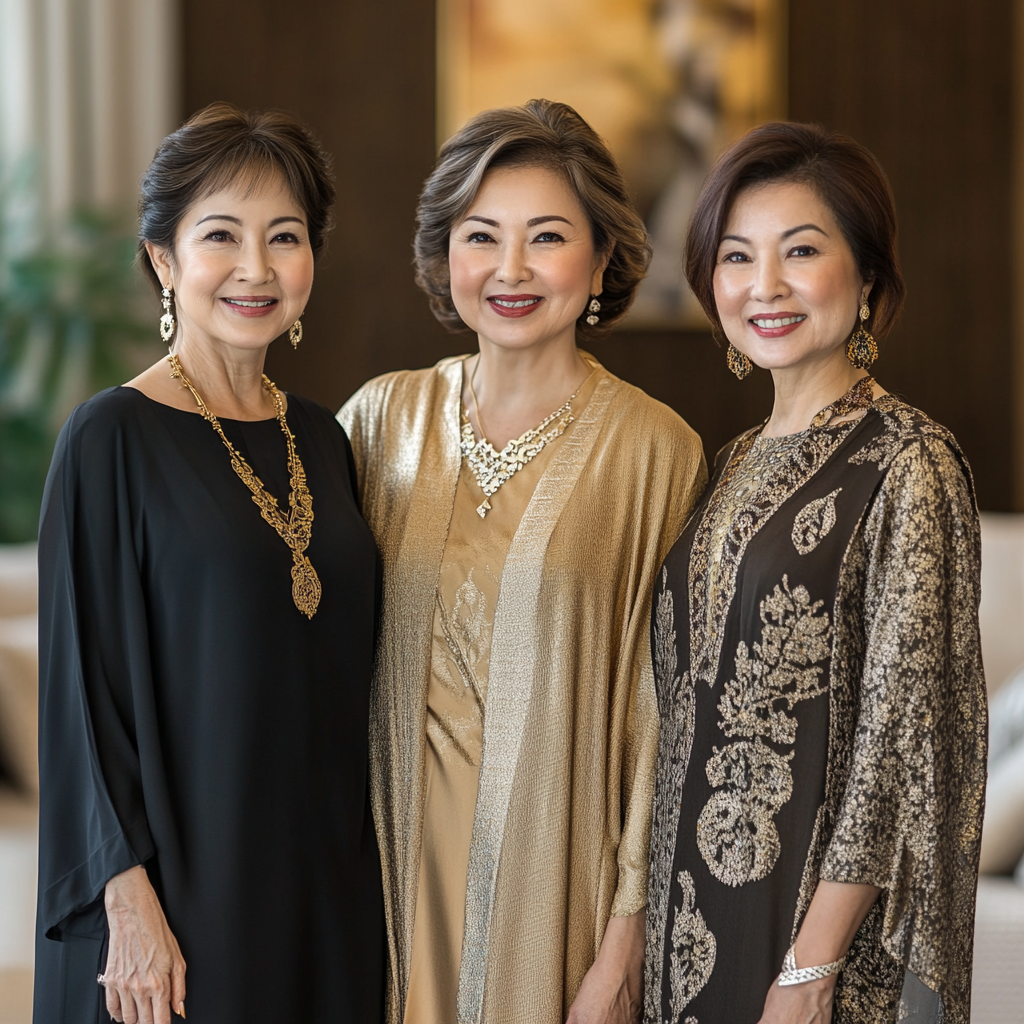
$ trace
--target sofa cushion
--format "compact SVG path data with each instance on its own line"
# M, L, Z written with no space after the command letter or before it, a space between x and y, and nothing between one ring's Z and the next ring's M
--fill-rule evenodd
M986 805L980 857L980 871L987 874L1010 874L1024 854L1024 742L1020 742L990 766L986 795Z

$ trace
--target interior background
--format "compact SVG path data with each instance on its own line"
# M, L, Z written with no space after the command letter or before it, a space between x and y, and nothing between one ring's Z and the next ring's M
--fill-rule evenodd
M908 309L899 327L884 343L876 372L882 383L954 430L971 461L983 509L1024 509L1024 454L1015 402L1020 364L1015 345L1014 159L1014 6L1007 0L828 0L789 0L789 116L847 131L874 151L888 172L896 194L901 225L901 256L909 288ZM390 0L385 4L342 4L332 0L292 0L285 17L274 0L182 0L183 114L221 98L251 109L274 105L292 110L313 126L336 159L339 194L337 225L305 318L305 339L296 354L281 343L271 350L268 372L279 383L335 408L367 378L393 368L427 366L442 356L471 349L472 336L450 336L434 321L412 281L410 248L416 197L435 155L435 14L433 0ZM709 453L770 412L771 380L761 371L739 383L726 371L724 354L703 331L619 331L593 351L611 370L676 408L702 436Z

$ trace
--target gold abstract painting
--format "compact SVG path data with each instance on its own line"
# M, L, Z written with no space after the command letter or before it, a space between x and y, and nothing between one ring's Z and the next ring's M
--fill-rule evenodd
M706 323L682 275L681 258L687 225L702 181L723 149L756 123L785 116L785 0L438 0L438 129L441 142L482 109L521 104L532 98L558 99L571 105L604 137L623 169L654 242L654 260L627 322L630 326L683 327Z

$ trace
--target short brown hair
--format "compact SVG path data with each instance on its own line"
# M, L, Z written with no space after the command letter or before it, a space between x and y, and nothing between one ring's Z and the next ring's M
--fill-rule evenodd
M291 115L281 111L244 112L227 103L219 102L203 108L162 141L141 183L137 260L159 292L161 285L144 249L147 241L173 254L177 229L182 217L195 202L233 183L243 183L246 190L254 188L274 174L281 175L295 200L305 213L311 248L315 259L324 252L335 194L330 158L308 128Z
M752 129L725 152L704 183L689 226L686 245L685 266L687 280L708 317L720 329L713 282L718 251L729 214L738 195L748 188L775 182L797 182L809 185L829 208L850 248L862 279L874 282L869 302L873 312L868 325L875 335L883 336L897 320L904 303L906 288L896 255L897 221L892 191L883 169L871 152L850 137L814 124L771 122Z
M588 218L596 252L611 254L604 275L599 324L593 328L586 323L587 309L582 310L576 326L582 336L594 337L619 320L629 308L651 259L650 240L613 157L600 137L574 109L563 103L537 98L520 107L493 109L477 115L442 146L435 168L425 183L419 202L414 247L417 284L427 293L434 316L452 332L467 329L452 302L448 258L450 230L469 209L487 172L498 167L543 166L562 173Z

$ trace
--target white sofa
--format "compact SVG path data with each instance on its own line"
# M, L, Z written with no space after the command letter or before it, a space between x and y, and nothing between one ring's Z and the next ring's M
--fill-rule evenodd
M35 876L35 794L38 781L35 763L36 649L36 594L35 555L33 546L0 547L0 755L21 790L0 789L0 1024L29 1024ZM1011 875L983 876L979 884L972 1024L1024 1024L1024 867L1015 881ZM1024 515L983 515L982 638L990 695L995 696L1017 668L1024 666ZM1004 779L1001 785L1012 790L1013 780ZM1018 784L1024 793L1024 769Z

